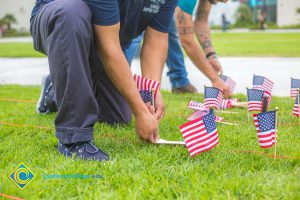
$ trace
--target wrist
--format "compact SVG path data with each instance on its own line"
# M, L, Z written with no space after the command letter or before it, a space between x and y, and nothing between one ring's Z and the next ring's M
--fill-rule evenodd
M132 112L135 118L140 116L146 113L147 111L148 113L148 110L146 106L143 102L140 102L136 104L135 105L132 109Z
M210 52L206 54L206 58L208 59L213 56L216 56L217 58L217 53L213 51Z

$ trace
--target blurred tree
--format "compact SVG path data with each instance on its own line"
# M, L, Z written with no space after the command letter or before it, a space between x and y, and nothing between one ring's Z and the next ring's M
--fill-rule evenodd
M236 21L235 26L238 27L247 27L253 25L253 14L250 7L246 4L241 4L239 8L237 10L235 14L237 20Z
M6 14L1 20L0 18L0 23L6 25L7 25L7 29L10 30L11 30L11 25L15 23L17 23L17 21L14 15L10 14Z

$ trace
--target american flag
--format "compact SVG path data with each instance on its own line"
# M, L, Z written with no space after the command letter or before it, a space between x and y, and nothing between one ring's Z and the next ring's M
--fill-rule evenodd
M238 102L238 99L236 98L232 98L234 99L223 99L221 104L220 109L225 109L232 108L232 104Z
M262 103L264 91L255 89L247 89L248 103L248 109L249 113L251 111L260 111L262 110L263 102Z
M189 121L192 121L198 118L202 117L207 114L208 114L208 109L207 111L203 110L199 110L195 112L194 113L186 119ZM215 120L216 122L220 122L224 120L224 118L220 117L215 115Z
M273 87L274 83L272 81L265 77L261 76L254 75L253 80L253 89L256 89L265 91L271 94L272 92Z
M269 79L265 77L261 76L254 75L253 80L253 89L263 90L265 92L264 95L264 96L268 97L268 100L267 105L269 106L270 103L272 98L272 91L274 83Z
M209 150L216 146L218 143L219 145L219 139L216 124L214 114L211 110L208 114L194 120L186 123L180 126L180 129L185 142L187 148L189 152L192 157L196 155Z
M194 101L190 100L192 101L189 102L187 107L188 107L194 110L206 110L206 108L203 103L201 103Z
M199 110L195 112L194 113L186 119L189 121L192 121L198 118L203 117L203 116L208 114L208 111L203 110Z
M300 113L300 108L299 103L300 93L299 91L296 97L295 102L293 109L292 114L298 117L299 117Z
M268 111L270 112L266 112L258 114L253 114L255 126L256 126L257 134L259 143L261 148L269 148L273 146L275 144L276 140L276 111Z
M230 88L232 92L234 91L236 84L236 82L232 79L229 77L225 75L221 75L220 77Z
M142 99L145 103L150 102L151 102L152 98L152 88L154 91L154 99L155 99L157 92L159 88L160 84L159 82L148 79L144 77L138 75L134 75L134 80L136 81L137 87L142 98Z
M300 88L300 79L297 79L291 78L291 84L290 97L292 98L297 97L297 88Z
M204 98L204 106L209 107L214 107L219 110L221 105L222 99L222 94L220 90L216 88L212 87L205 87Z

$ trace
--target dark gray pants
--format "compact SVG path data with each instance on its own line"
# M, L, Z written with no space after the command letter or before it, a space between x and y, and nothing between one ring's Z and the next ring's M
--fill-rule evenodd
M116 89L107 75L99 58L95 40L93 36L93 31L91 23L91 13L89 8L85 3L80 0L56 0L43 6L31 22L31 31L34 42L34 49L48 55L49 66L52 82L55 92L58 110L55 121L56 136L61 143L66 144L91 140L93 139L93 126L97 121L106 122L110 124L119 123L128 123L131 119L131 112L129 107L125 100Z

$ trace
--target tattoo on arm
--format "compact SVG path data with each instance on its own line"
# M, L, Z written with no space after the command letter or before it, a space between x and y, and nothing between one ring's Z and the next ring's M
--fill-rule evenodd
M179 35L183 35L192 34L194 33L193 27L178 27L178 31Z
M192 34L194 33L194 30L192 26L187 26L187 20L183 11L179 11L179 12L177 16L178 25L179 27L177 28L179 35L183 35Z
M210 40L206 40L206 41L201 42L201 47L204 49L213 47L212 46L212 42Z
M179 24L182 25L186 24L186 20L184 14L184 12L183 11L179 11L177 18Z
M201 7L203 6L198 6L196 13L196 19L200 21L203 21L208 19L209 14L206 10Z

